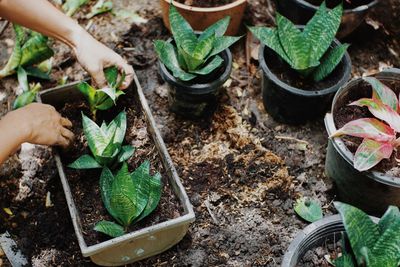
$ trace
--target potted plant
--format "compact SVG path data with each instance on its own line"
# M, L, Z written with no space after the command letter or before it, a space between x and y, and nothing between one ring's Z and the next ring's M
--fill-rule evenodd
M75 83L43 91L38 94L38 101L52 105L65 116L72 120L77 138L72 148L67 151L55 151L55 158L77 238L83 255L90 258L94 263L104 266L116 266L128 264L163 252L180 241L186 233L190 223L194 221L194 212L156 125L136 76L134 80L135 88L130 88L123 97L118 100L117 105L106 111L97 111L97 121L106 120L106 122L99 124L89 118L91 114L90 102L86 102L83 94L76 88L82 83ZM149 137L137 145L136 150L131 146L139 141L134 134L142 128L148 131ZM71 164L69 169L66 164Z
M239 31L244 14L247 4L247 0L224 0L214 1L192 0L180 0L176 1L166 0L160 0L161 9L164 23L167 28L170 29L169 6L171 2L177 8L179 13L183 16L196 31L203 31L210 26L220 20L228 16L230 16L232 20L227 29L227 35L236 35Z
M291 267L298 266L307 252L322 246L326 253L327 262L337 267L368 266L372 267L377 266L397 267L400 263L400 249L399 245L400 241L400 213L398 208L394 206L390 206L381 218L370 217L362 211L350 205L339 202L335 202L335 206L340 214L324 218L308 226L299 233L292 242L286 252L281 267ZM340 241L341 245L331 250L329 245L335 246L336 241Z
M323 2L313 18L303 27L296 26L289 20L278 13L276 17L277 28L255 27L250 27L250 31L262 42L259 52L259 61L263 73L262 80L263 101L266 110L275 120L291 124L299 124L318 117L325 113L335 92L348 81L351 73L351 61L347 51L348 44L341 44L334 38L339 26L343 9L340 5L330 11Z
M333 101L331 112L326 114L325 121L326 129L330 137L328 144L325 168L327 176L335 181L340 199L360 208L371 214L381 215L388 205L400 206L400 174L396 171L398 167L397 154L394 150L397 146L396 134L399 129L400 116L394 103L398 102L397 96L400 92L400 71L396 69L389 69L376 76L377 79L371 77L354 79L338 91ZM379 114L373 107L382 109ZM391 117L390 121L387 116Z
M202 33L196 34L188 23L179 13L175 7L171 4L169 13L173 38L167 41L155 40L155 48L159 58L160 70L161 77L169 86L169 102L171 110L183 116L190 118L197 118L212 114L217 105L219 90L230 76L232 65L232 57L228 47L240 39L240 37L223 36L229 24L230 18L228 17L222 19L208 28Z
M347 1L333 0L327 0L328 6L334 6L343 2L344 6L344 14L342 18L342 22L338 34L338 38L342 38L345 37L354 31L364 20L369 11L380 1L378 0L351 0ZM319 6L323 0L277 0L276 2L278 11L285 16L297 24L304 25L316 12Z

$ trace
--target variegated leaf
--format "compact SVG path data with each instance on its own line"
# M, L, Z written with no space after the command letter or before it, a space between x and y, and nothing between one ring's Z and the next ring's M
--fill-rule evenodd
M390 158L394 148L392 144L388 142L380 142L370 139L364 139L358 148L354 156L354 168L360 171L365 171L370 169L376 165L382 160L385 159Z
M135 150L135 148L129 145L124 145L126 146L122 146L121 150L118 156L118 162L122 163L123 162L129 159L134 154Z
M184 59L189 72L196 70L197 68L201 66L205 63L205 59L200 59L196 58L191 54L187 53L185 50L180 47L178 47L178 53L182 55L183 59Z
M30 91L28 80L27 74L23 67L19 66L17 69L17 74L18 82L20 86L24 93Z
M86 138L88 142L88 145L94 156L95 155L101 155L105 148L107 147L108 143L105 135L98 125L93 121L87 117L82 113L82 118L83 130Z
M394 206L389 206L385 213L381 218L378 224L380 229L380 233L383 234L390 226L392 224L397 221L400 221L400 212L398 207Z
M218 37L223 36L225 33L229 25L230 20L230 16L227 16L213 24L206 29L198 38L198 42L199 42L215 34Z
M371 251L372 254L370 258L374 264L368 266L386 267L384 266L391 267L397 267L400 260L400 220L397 219L388 226L386 230L380 237L373 247Z
M231 36L224 36L220 37L217 37L214 42L212 51L211 52L207 58L208 59L215 55L217 55L232 45L239 40L240 40L241 37Z
M154 211L154 210L157 206L159 202L161 197L162 189L161 175L158 173L152 177L151 175L148 175L149 183L149 196L147 204L144 210L140 216L137 220L138 221L142 220L144 218Z
M21 59L22 55L22 30L20 26L14 24L13 26L16 33L17 38L16 38L12 54L11 55L3 69L0 70L0 78L3 78L14 73L15 70L20 64Z
M171 3L169 11L169 17L171 29L174 39L177 45L183 48L186 53L192 53L194 50L197 42L197 38L192 28L188 22L181 16L175 7Z
M102 168L102 166L92 157L88 155L83 155L80 157L72 163L68 165L69 168L76 169L89 169Z
M218 55L214 57L207 65L200 69L191 72L193 73L201 75L206 75L210 73L219 67L223 63L223 59L219 56Z
M351 121L346 124L341 128L331 135L330 137L336 137L344 135L348 135L362 138L366 138L384 142L392 142L396 138L396 134L394 130L386 124L374 118L363 118Z
M20 66L28 66L36 64L41 62L53 56L54 54L53 50L48 46L47 41L48 43L48 38L40 34L36 33L32 33L31 37L28 39L22 47L22 53L21 57Z
M334 266L337 267L355 267L357 266L353 259L353 258L350 254L342 252L342 255L337 258L333 261Z
M103 220L99 222L95 225L94 230L115 238L121 236L125 234L124 228L121 226L113 222Z
M197 43L197 44L193 52L193 57L195 58L203 61L210 53L212 51L215 39L216 39L215 35L212 35L207 38Z
M88 102L91 109L96 105L95 99L96 93L96 89L88 84L87 82L82 82L77 85L77 89L83 94Z
M400 116L397 112L387 105L383 104L381 101L372 99L364 98L362 98L348 105L354 105L362 107L368 107L369 111L377 118L382 120L389 124L389 126L393 128L396 132L400 132Z
M399 111L399 103L396 94L388 87L377 79L373 77L364 77L363 80L367 82L371 85L373 89L373 93L372 98L376 100L380 100L383 103L387 105L396 111Z
M293 68L294 64L286 53L282 46L281 45L278 34L278 30L276 29L269 28L263 27L249 27L249 29L252 33L255 36L264 44L274 51L290 65L291 65Z
M313 77L316 82L320 81L327 77L338 65L341 61L346 52L349 45L347 44L343 44L333 48L329 51L327 53L322 59L321 61L322 63L318 66L313 74Z
M127 125L127 120L126 113L127 112L123 111L116 116L113 121L114 121L117 127L116 126L115 134L112 141L113 144L121 145L122 144L126 133Z
M105 207L112 217L118 220L119 221L117 218L117 214L115 213L111 207L110 203L112 195L112 186L114 179L114 177L110 169L106 167L104 167L101 174L99 183L100 187L100 191L103 203Z

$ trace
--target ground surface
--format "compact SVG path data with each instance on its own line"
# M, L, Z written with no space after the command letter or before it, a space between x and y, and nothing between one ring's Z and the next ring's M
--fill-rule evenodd
M157 0L114 0L116 8L124 7L148 19L147 23L131 26L129 22L107 14L94 18L92 23L82 18L78 21L100 40L119 51L126 57L136 70L162 134L195 210L196 220L181 243L162 254L138 263L132 266L279 266L285 250L297 232L307 225L293 213L293 203L299 196L309 196L319 199L326 215L334 212L331 204L335 196L332 184L324 175L324 158L327 139L322 120L295 127L280 124L272 120L264 110L260 92L260 76L257 70L257 61L246 56L245 40L234 47L234 69L229 83L224 90L220 105L214 116L208 120L193 122L179 118L169 112L167 106L167 89L158 76L152 41L158 38L168 38L168 33L163 26ZM77 244L57 173L48 148L24 146L19 154L11 159L1 168L0 187L0 232L7 230L14 235L23 251L29 258L34 266L90 266L90 261L82 258ZM357 32L344 41L352 44L349 51L353 62L353 76L374 73L388 66L400 67L400 0L388 0L382 2L367 19ZM55 43L56 53L53 75L55 80L67 74L70 81L82 79L86 74L74 60L70 51L63 45ZM274 7L266 0L251 0L246 16L247 24L273 25ZM16 79L12 77L0 81L1 114L6 113L15 97ZM12 45L12 34L10 28L2 35L1 48L1 60L5 61ZM257 45L247 46L248 55L256 56ZM50 193L53 206L45 208L45 198ZM0 265L8 265L4 256L0 254ZM3 208L11 208L12 216L4 212ZM80 18L87 9L83 9L76 17Z

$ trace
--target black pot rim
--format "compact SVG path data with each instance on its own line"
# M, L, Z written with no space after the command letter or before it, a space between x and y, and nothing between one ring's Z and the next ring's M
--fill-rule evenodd
M360 13L364 12L379 3L380 0L374 0L368 4L359 6L355 8L351 9L346 9L345 8L344 13ZM305 0L292 0L292 1L297 3L297 4L302 6L305 8L316 10L318 9L318 6L314 5L310 3Z
M294 267L298 262L304 255L300 255L306 252L311 249L315 242L311 242L318 240L336 232L339 233L344 231L344 227L341 216L338 214L324 217L324 218L316 222L310 224L298 233L290 244L284 255L282 262L281 267ZM378 218L370 216L372 220L376 223L380 220Z
M199 83L193 84L189 82L184 82L174 77L164 64L158 59L160 70L161 75L164 80L171 85L186 89L188 93L195 94L207 94L215 91L223 85L230 76L232 69L232 55L228 47L223 51L219 54L224 54L227 59L227 63L225 59L223 63L225 69L219 78L212 82L206 83ZM172 42L173 38L169 38L166 42ZM196 32L197 34L200 32Z
M355 78L350 81L344 86L339 89L335 95L332 103L331 112L327 113L324 120L326 130L329 136L334 133L337 129L334 122L333 113L332 113L335 107L336 102L342 93L345 92L351 88L362 81L362 78ZM395 187L400 188L400 177L392 176L387 175L381 172L375 171L364 171L364 175L365 175L371 179L384 184ZM332 142L333 146L338 153L345 159L347 163L353 166L353 161L354 155L346 146L343 141L339 136L328 141ZM390 68L392 69L387 69L375 76L378 78L387 79L388 75L398 75L400 80L400 69Z
M308 97L312 97L326 95L333 93L337 91L339 87L343 86L349 79L351 75L351 60L347 51L339 64L344 64L344 69L345 67L344 73L339 81L335 84L328 88L320 90L306 90L294 87L284 82L277 77L268 67L264 56L264 52L266 48L265 44L261 43L259 50L259 62L261 67L263 71L268 77L272 81L282 88L294 94L303 96ZM337 46L341 44L337 39L334 39L333 43ZM299 28L303 28L305 26L298 26Z

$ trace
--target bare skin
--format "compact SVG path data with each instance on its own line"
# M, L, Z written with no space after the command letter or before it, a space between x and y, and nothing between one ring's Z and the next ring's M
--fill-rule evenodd
M104 76L103 69L110 66L117 66L121 72L124 71L127 77L121 86L121 90L127 88L133 79L133 68L119 55L107 47L96 40L75 21L64 14L46 0L0 0L0 16L8 20L61 41L71 47L81 65L89 72L98 88L106 87L106 81ZM52 107L48 105L34 103L20 109L10 112L0 120L0 164L2 163L19 148L22 143L26 142L43 145L56 145L65 147L69 145L74 138L73 134L69 129L72 125L68 119L64 118Z

